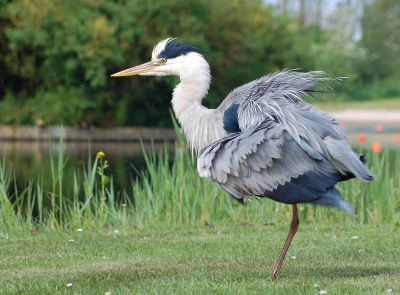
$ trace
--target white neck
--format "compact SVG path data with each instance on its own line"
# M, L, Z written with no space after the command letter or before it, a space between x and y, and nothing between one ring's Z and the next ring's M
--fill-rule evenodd
M185 56L187 66L180 67L179 72L179 76L181 81L175 88L173 93L172 104L175 115L183 130L186 138L191 149L198 153L203 148L226 135L226 132L223 127L223 114L213 109L209 109L201 105L201 102L208 92L211 80L209 65L201 55L197 53L190 53Z

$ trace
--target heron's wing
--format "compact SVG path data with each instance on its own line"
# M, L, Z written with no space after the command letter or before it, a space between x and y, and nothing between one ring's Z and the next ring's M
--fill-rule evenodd
M302 98L313 95L318 92L323 92L327 89L331 89L326 82L331 81L336 81L338 80L324 77L325 73L320 71L305 72L301 72L294 70L286 69L263 77L241 86L233 90L225 99L218 109L223 112L229 108L232 104L240 104L238 112L240 129L244 130L251 126L259 125L267 116L279 118L284 126L286 125L284 119L291 115L291 111L290 106L299 102L303 102ZM325 116L328 121L335 121L333 117L322 111L319 115Z
M355 177L365 182L375 179L375 175L365 166L366 160L366 156L361 156L353 151L347 142L347 137L343 128L339 127L339 123L335 119L325 112L309 104L299 103L300 104L296 112L298 116L297 123L300 128L306 128L306 137L301 136L299 140L302 142L304 141L317 150L321 152L326 151L328 155L325 154L330 160L335 169L340 172L342 176L342 180L346 180Z
M260 125L251 127L242 132L233 133L205 148L199 154L197 166L200 176L211 180L237 198L241 199L245 197L260 196L268 197L276 201L286 203L297 203L308 202L338 207L348 211L352 211L351 205L347 203L333 186L339 181L340 176L330 162L321 155L311 154L298 144L291 133L282 125L270 119L266 119Z
M367 181L376 177L365 166L358 154L354 153L346 141L347 137L343 129L339 127L339 122L325 111L321 110L301 99L306 96L312 96L316 93L331 88L324 82L336 80L323 77L324 72L310 72L304 73L291 70L285 70L264 77L237 88L231 92L218 109L224 110L224 123L226 131L244 131L250 127L258 125L267 118L271 119L283 125L292 135L294 140L311 156L319 154L328 159L332 159L332 164L346 179L356 176L363 181Z
M335 138L345 138L345 133L338 128L334 128L340 124L331 116L325 112L316 108L301 99L307 96L312 96L316 93L330 88L325 82L336 80L324 77L324 72L301 72L287 69L282 71L271 74L237 88L233 90L219 107L218 110L222 111L226 114L232 111L233 106L237 105L237 125L242 132L252 126L257 126L268 117L278 122L287 128L294 136L299 141L304 141L315 150L324 156L328 155L326 148L322 141L321 137L328 134Z

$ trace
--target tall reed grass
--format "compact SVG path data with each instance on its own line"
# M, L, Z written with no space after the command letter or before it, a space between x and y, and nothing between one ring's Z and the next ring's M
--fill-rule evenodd
M154 152L144 153L147 168L139 172L139 176L131 181L131 186L120 192L114 190L112 175L107 175L107 166L106 155L99 152L94 160L90 158L82 173L75 172L73 184L68 195L63 195L63 170L68 159L64 159L63 140L59 142L58 158L51 154L51 166L53 186L51 191L44 191L43 186L43 179L27 180L25 190L17 192L15 176L3 157L0 166L0 237L6 238L11 234L42 230L75 229L85 227L94 229L116 226L123 228L146 226L168 227L179 226L195 226L204 223L211 225L216 222L221 223L288 223L290 219L290 206L263 199L247 201L242 205L220 189L199 177L196 170L195 159L181 142L175 143L175 152L171 158L166 144L165 149L158 154ZM337 185L344 197L352 203L356 211L356 215L350 215L334 209L310 205L299 205L299 212L302 222L347 223L365 223L376 225L383 223L396 225L400 224L400 152L386 150L381 153L368 152L368 165L377 176L376 180L369 183L363 183L357 180L348 181Z
M142 172L140 179L132 183L135 200L136 218L147 223L154 221L172 225L177 224L194 224L206 220L207 222L224 221L238 223L252 222L271 223L289 222L291 215L291 207L271 200L262 198L249 201L245 200L245 204L241 205L226 193L198 176L195 161L186 149L176 146L171 168L167 151L161 152L157 157L154 152L146 156L147 171ZM335 209L307 204L299 205L299 212L301 220L309 222L342 222L378 224L383 223L398 223L400 215L400 152L386 150L381 153L368 152L368 165L378 177L375 181L364 183L356 179L338 184L338 188L346 199L352 203L357 214L351 215Z

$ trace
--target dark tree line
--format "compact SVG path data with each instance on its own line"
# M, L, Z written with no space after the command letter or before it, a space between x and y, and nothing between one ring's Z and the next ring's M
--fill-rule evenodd
M385 96L400 96L400 88L398 84L400 63L399 36L399 4L394 0L376 0L365 6L362 22L363 35L360 41L354 43L349 33L334 27L330 29L320 29L321 16L316 17L316 22L300 21L288 12L278 13L279 8L268 6L260 0L221 0L217 1L197 0L130 0L122 1L100 0L0 0L0 124L34 124L39 118L46 124L65 124L81 126L120 126L133 125L170 126L169 112L171 93L178 78L170 77L161 79L150 77L110 79L110 74L146 61L150 58L152 48L159 41L168 37L177 37L179 41L193 45L212 53L206 57L211 65L213 80L210 93L205 102L209 107L214 107L235 87L268 73L287 67L309 70L323 70L332 76L347 76L351 77L341 89L345 94L339 99L370 99ZM339 6L337 18L333 23L340 23L343 19ZM316 0L318 6L322 0Z

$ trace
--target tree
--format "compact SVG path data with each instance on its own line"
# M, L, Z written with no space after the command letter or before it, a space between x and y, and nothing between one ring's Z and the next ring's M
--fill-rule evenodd
M375 83L386 78L395 76L399 79L400 59L400 4L398 0L381 0L373 2L365 7L364 15L362 19L362 25L363 35L360 44L366 49L368 57L365 63L365 70L364 74L366 79Z
M6 13L1 13L0 21L7 43L0 60L4 65L7 81L0 91L3 95L0 102L0 119L7 123L31 124L41 117L46 123L106 126L137 125L170 126L169 104L173 87L176 83L177 78L159 79L151 77L116 79L109 77L112 73L148 60L153 46L163 38L178 37L180 42L188 43L215 54L206 57L211 63L214 79L207 103L213 107L235 87L284 66L286 53L291 49L291 21L284 17L274 16L272 8L263 6L260 0L241 0L233 1L223 0L212 2L205 0L170 1L148 0L115 1L103 0L15 0L4 4Z

